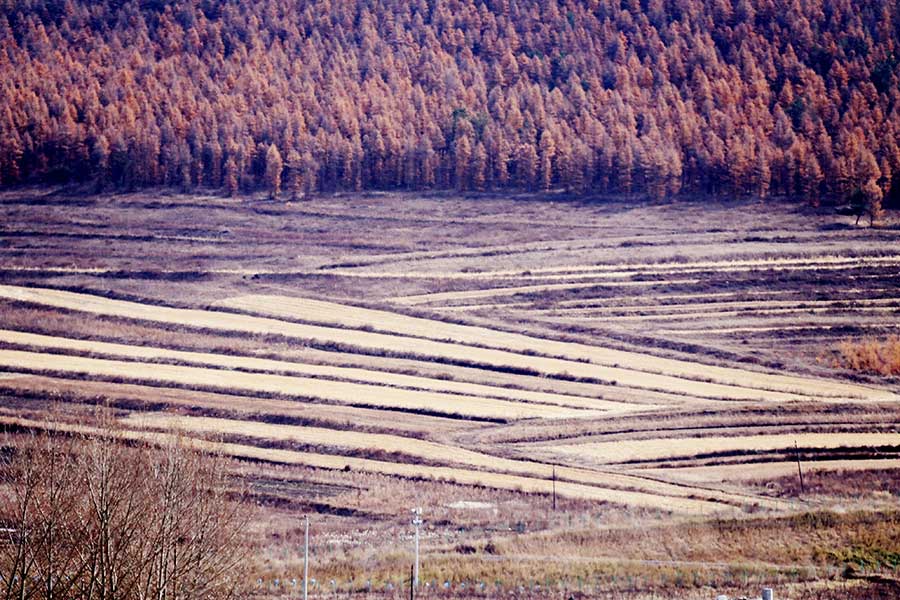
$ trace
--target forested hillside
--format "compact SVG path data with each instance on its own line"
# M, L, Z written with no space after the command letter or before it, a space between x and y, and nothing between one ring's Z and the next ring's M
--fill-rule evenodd
M900 17L897 3L880 0L324 0L143 0L0 0L0 182L91 180L110 186L170 185L238 190L281 186L284 195L316 190L385 188L538 189L565 187L577 192L641 192L657 198L681 192L842 197L859 188L871 199L896 198L900 189Z

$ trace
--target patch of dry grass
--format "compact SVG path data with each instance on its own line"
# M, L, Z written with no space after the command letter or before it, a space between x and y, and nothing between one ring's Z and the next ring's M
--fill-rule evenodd
M839 356L838 363L842 367L861 372L887 376L900 376L900 336L893 335L885 339L868 338L857 341L849 341L841 343L838 347Z

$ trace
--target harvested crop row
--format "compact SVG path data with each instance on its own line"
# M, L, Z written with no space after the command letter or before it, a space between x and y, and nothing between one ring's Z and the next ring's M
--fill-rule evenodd
M828 300L765 300L722 302L702 302L682 304L606 306L586 306L537 310L529 311L533 314L581 315L596 317L606 316L612 318L633 316L638 317L656 315L660 317L668 317L695 316L700 313L715 316L733 314L741 314L737 311L749 311L756 313L778 310L791 311L801 311L813 309L830 308L845 310L852 310L875 307L887 310L898 310L897 304L900 303L900 298L883 298L878 299Z
M631 314L627 315L583 314L576 317L568 316L557 317L553 320L566 323L588 323L598 321L616 323L632 321L636 322L655 321L700 321L716 318L736 317L741 318L758 318L778 316L801 315L820 315L851 314L855 317L876 316L882 317L886 315L900 314L900 307L854 307L832 308L814 308L794 307L796 308L752 309L725 311L712 311L660 313L641 315Z
M240 419L252 419L263 422L313 424L364 431L388 431L404 436L440 438L458 431L471 430L471 423L452 418L383 409L365 408L334 404L314 404L292 400L242 396L175 388L164 388L132 383L68 379L64 378L0 372L0 390L10 397L37 398L46 399L52 404L58 402L93 405L99 400L121 409L138 410L171 410L203 415L226 415Z
M435 340L450 340L457 343L498 348L524 353L533 352L562 357L576 361L586 360L599 365L612 365L652 372L640 376L646 384L664 389L675 384L657 379L655 384L648 383L658 373L679 377L702 379L729 386L773 390L801 395L864 397L880 396L893 397L890 393L860 386L822 380L754 372L731 368L719 367L576 343L550 340L474 326L441 322L395 313L315 300L277 296L245 296L224 301L229 306L282 317L308 320L346 327L375 327L403 336L419 336ZM626 373L619 372L614 378L627 383ZM667 388L683 390L683 386ZM694 383L699 393L700 383Z
M526 353L475 347L437 341L333 327L295 323L255 316L191 309L179 309L104 298L87 294L47 289L0 286L0 297L93 313L218 330L281 335L303 339L313 339L355 347L369 348L381 352L397 352L434 357L457 362L474 362L504 369L513 368L530 370L540 373L614 381L630 387L663 391L710 399L751 400L798 400L811 396L862 399L895 398L893 394L882 390L826 381L765 374L710 366L590 346L545 340L474 327L475 333L498 344L494 336L502 336L501 343L516 340ZM649 370L665 367L684 370L677 375L666 375L624 368L603 366L580 361L593 360L608 362L630 362ZM744 380L756 387L740 387L736 385L686 379L691 374L706 379L721 374ZM558 350L577 358L572 360L534 356L528 350L552 353Z
M374 278L436 279L479 280L494 280L506 278L519 280L523 279L558 280L573 281L585 278L625 278L640 275L664 274L668 275L707 272L740 272L760 270L776 270L843 269L855 267L891 266L900 265L900 255L854 257L826 256L807 258L780 257L757 259L741 259L713 261L666 262L660 263L634 263L599 265L579 265L512 270L480 271L471 272L453 271L389 271L377 272L342 269L330 270L332 274L351 277Z
M676 329L657 329L657 333L663 334L680 335L717 334L721 335L732 334L780 333L792 331L826 331L834 329L846 329L849 325L857 329L894 329L900 327L900 323L886 323L880 320L872 323L860 323L858 320L848 324L847 319L825 320L818 318L814 324L796 324L796 321L789 323L769 324L757 326L727 327L704 327Z
M441 380L365 369L312 365L252 357L180 351L143 346L137 346L80 340L5 330L0 330L0 341L37 348L94 353L143 361L156 361L162 359L195 365L314 377L321 377L401 388L433 391L437 392L542 404L549 404L574 408L628 412L638 409L654 408L647 405L638 405L557 394L510 389L479 384Z
M656 468L640 469L639 472L664 479L699 485L718 485L725 481L736 481L768 480L789 476L796 476L798 467L796 461L780 461L760 463L669 468ZM853 471L891 469L896 469L900 478L900 459L871 459L869 460L822 460L804 462L801 468L803 473L826 471Z
M594 442L549 446L553 453L589 459L596 464L610 464L641 461L651 461L721 453L736 453L793 449L795 444L801 448L824 449L835 449L845 447L900 447L900 433L798 433L794 434L780 434L726 437L676 438L660 438L640 440L623 440L611 442Z
M454 482L463 485L473 485L531 493L552 493L554 483L549 480L447 467L424 466L395 463L360 458L261 448L238 444L212 442L181 437L197 449L246 459L307 466L326 469L350 469L401 477L422 478ZM632 491L617 490L567 482L555 482L556 492L564 497L609 502L616 504L688 514L709 514L737 509L719 503L689 498L674 498ZM0 425L46 429L91 435L104 434L100 430L82 425L64 424L10 417L0 416ZM172 434L125 430L117 433L122 438L163 443L172 441Z
M242 436L269 440L292 441L312 445L335 446L353 450L375 449L412 455L429 461L446 462L492 471L545 479L551 479L554 475L554 466L523 460L512 460L444 444L392 435L364 433L309 427L301 427L202 417L183 417L156 413L150 414L133 413L125 422L132 426ZM727 503L739 504L756 502L768 506L766 499L661 483L652 479L619 473L607 473L561 466L555 468L558 478L587 485L635 489L665 496L703 496ZM778 507L775 502L770 507Z
M654 281L592 282L523 285L485 288L470 290L428 293L394 297L388 300L398 305L414 306L419 305L429 305L428 308L450 308L445 306L430 306L452 302L457 302L529 294L536 294L548 292L584 289L599 287L646 287L666 284L675 285L699 283L698 279L678 279L680 280Z
M599 416L601 412L546 405L537 405L430 392L405 390L361 384L308 378L204 368L120 361L9 350L0 350L0 366L10 370L19 370L60 373L106 378L119 378L135 381L220 390L284 395L302 398L311 398L357 406L371 406L475 418L504 420L526 418L574 418Z

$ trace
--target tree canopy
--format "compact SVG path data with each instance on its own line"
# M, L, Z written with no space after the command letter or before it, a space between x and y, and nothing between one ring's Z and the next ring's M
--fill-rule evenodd
M0 13L0 184L91 178L105 185L132 187L150 185L278 190L283 182L292 196L316 190L377 188L542 189L564 187L577 192L641 192L659 198L679 191L759 195L784 194L816 198L876 187L887 197L900 186L900 22L897 3L878 0L383 0L260 0L255 2L199 0L1 0ZM282 168L272 169L274 153L287 159Z

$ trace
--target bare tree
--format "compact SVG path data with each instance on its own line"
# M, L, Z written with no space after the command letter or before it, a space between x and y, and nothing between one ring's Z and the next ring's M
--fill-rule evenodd
M156 446L140 442L127 445L121 442L107 419L105 428L90 436L67 436L29 433L8 437L7 452L0 468L0 594L4 600L40 598L169 600L196 598L223 600L240 597L246 578L242 570L247 506L234 498L224 458L197 451L177 435L160 437Z

